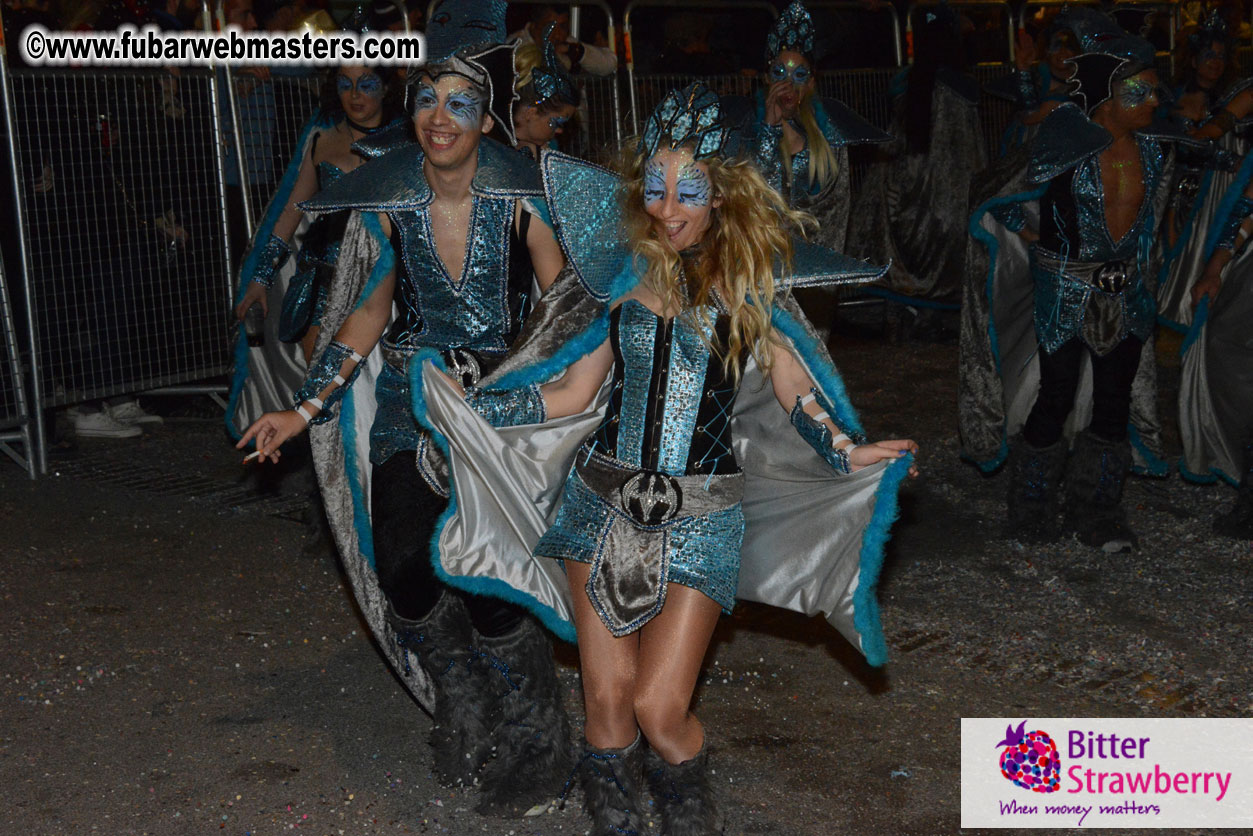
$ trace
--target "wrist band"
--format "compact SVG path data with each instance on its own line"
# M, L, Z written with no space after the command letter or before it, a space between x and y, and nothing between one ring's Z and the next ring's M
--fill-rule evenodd
M306 409L302 402L295 410L303 419L308 426L313 418Z

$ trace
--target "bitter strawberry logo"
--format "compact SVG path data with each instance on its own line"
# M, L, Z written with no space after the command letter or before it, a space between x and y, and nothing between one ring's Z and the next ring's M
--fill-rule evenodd
M1005 747L1000 754L1000 769L1006 779L1019 786L1034 792L1051 793L1059 790L1060 774L1060 760L1057 747L1050 735L1040 730L1024 732L1026 724L1025 719L1015 730L1012 725L1007 726L1005 739L996 745Z

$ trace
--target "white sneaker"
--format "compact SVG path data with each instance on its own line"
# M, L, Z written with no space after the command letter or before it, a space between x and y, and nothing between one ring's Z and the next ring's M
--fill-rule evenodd
M145 424L158 425L163 424L163 418L157 415L146 413L139 404L137 400L130 400L117 405L107 407L108 415L119 423L131 425L141 425Z
M106 410L97 412L80 413L72 418L76 435L80 437L113 438L129 438L142 435L143 431L140 426L133 424L124 424L115 419Z

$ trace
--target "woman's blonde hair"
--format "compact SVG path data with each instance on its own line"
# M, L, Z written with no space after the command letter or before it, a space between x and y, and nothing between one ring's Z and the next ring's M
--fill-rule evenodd
M776 268L789 275L792 267L794 233L804 234L816 224L811 215L790 209L779 193L768 185L755 166L744 160L706 159L711 183L711 201L718 202L711 212L710 226L695 256L685 258L659 236L656 221L645 209L643 171L647 158L643 153L628 152L624 161L623 215L633 256L644 265L641 282L660 297L667 309L677 309L695 316L704 331L714 328L705 306L720 304L730 316L726 346L710 339L710 346L720 358L725 372L739 382L745 350L751 354L764 375L771 369L771 354L766 344L772 331L771 316L775 296L780 292L775 280Z
M532 82L532 71L543 64L543 55L540 46L534 43L520 44L514 52L515 79L514 88L520 95ZM534 102L522 102L526 104L534 104Z
M814 105L815 94L812 88L803 95L798 108L797 119L805 134L809 151L809 186L818 185L820 189L825 188L838 175L838 163L835 153L817 123ZM787 153L780 142L780 153ZM785 159L785 165L790 165L789 161Z

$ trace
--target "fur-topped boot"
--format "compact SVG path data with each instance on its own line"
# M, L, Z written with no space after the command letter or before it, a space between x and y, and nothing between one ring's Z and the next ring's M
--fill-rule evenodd
M1059 440L1049 447L1037 448L1018 435L1010 442L1008 464L1010 481L1007 499L1008 535L1030 542L1049 542L1059 538L1061 531L1058 521L1060 486L1066 463L1067 450L1064 440Z
M708 747L704 746L696 756L677 765L671 765L650 749L646 756L645 774L654 798L660 810L662 821L662 836L713 836L717 834L713 793L708 778Z
M1244 447L1244 465L1234 505L1228 512L1218 517L1214 523L1214 532L1220 535L1240 539L1253 539L1253 442Z
M644 744L638 734L631 746L620 749L599 749L584 742L584 749L577 768L578 775L585 797L585 808L593 823L591 836L644 836L641 808L641 772Z
M1068 527L1076 532L1081 542L1111 554L1134 550L1138 544L1137 538L1126 523L1121 503L1125 482L1132 464L1130 445L1127 441L1109 442L1086 431L1076 437L1066 478L1065 518Z
M529 617L522 620L515 629L499 637L475 636L487 685L487 699L493 703L491 731L495 754L481 772L482 812L496 812L521 805L528 807L556 797L570 773L574 755L570 722L565 709L561 687L555 671L551 641L536 621Z
M430 736L434 769L438 777L449 786L473 784L478 771L491 753L491 725L487 718L492 706L485 696L479 655L473 647L471 625L468 612L462 600L454 593L445 591L432 611L421 620L402 619L389 605L388 619L395 631L397 644L418 659L418 664L431 680L435 690L434 723Z

